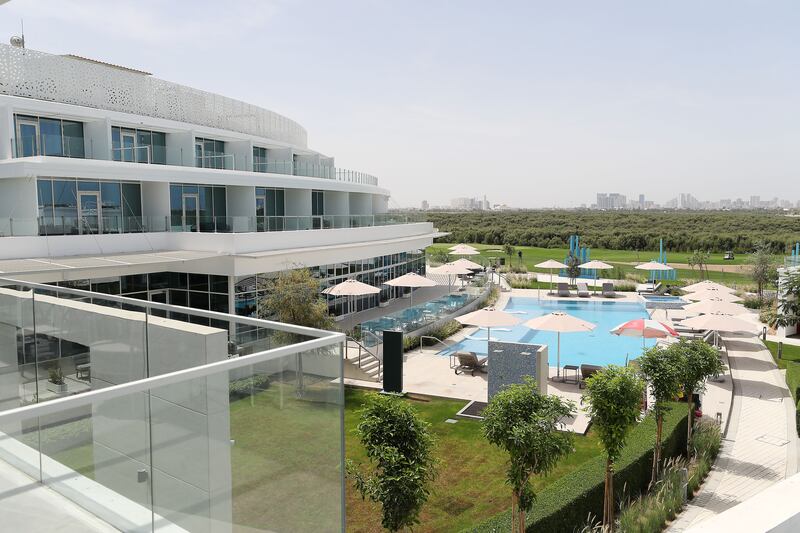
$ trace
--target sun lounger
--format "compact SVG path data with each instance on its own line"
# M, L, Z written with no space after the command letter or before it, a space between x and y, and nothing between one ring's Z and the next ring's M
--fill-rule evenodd
M578 284L577 282L577 295L580 297L590 297L591 293L589 292L587 284L583 282L579 282Z
M456 352L456 356L458 360L458 364L455 368L455 375L469 371L474 376L476 371L486 372L486 366L488 362L488 357L479 358L474 352Z
M608 298L616 298L616 294L613 283L606 282L602 284L602 296Z
M578 386L582 389L586 387L586 381L590 376L599 371L603 370L602 366L586 364L581 364L580 367L581 378Z
M567 283L559 282L557 285L557 295L560 297L568 297L572 296L570 291Z

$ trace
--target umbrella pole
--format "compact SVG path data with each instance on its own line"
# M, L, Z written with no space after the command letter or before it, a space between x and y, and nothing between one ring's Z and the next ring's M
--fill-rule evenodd
M560 377L560 332L557 332L557 377Z
M489 344L491 341L490 337L491 333L491 327L487 327L487 358L489 355Z

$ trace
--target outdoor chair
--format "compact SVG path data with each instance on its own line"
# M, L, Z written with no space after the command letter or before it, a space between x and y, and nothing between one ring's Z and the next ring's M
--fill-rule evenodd
M581 364L580 367L581 378L579 384L579 388L582 389L586 387L586 381L590 376L604 369L602 366L586 364Z
M613 283L606 282L602 284L602 296L608 298L616 298L616 294Z
M587 284L584 282L578 282L577 285L577 295L580 297L585 297L587 298L591 296L591 293L589 292Z
M455 368L455 374L459 375L460 374L469 371L473 377L476 371L485 372L488 361L488 357L479 358L474 352L457 352L456 356L458 359L458 364Z
M568 297L572 296L570 291L567 283L559 282L557 285L557 295L560 297Z

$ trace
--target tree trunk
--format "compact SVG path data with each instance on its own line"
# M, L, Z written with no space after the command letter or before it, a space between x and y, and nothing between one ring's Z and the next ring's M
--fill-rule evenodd
M687 458L691 458L691 440L693 423L693 390L690 389L687 394L688 394L687 399L688 410L687 423Z
M661 454L662 427L663 421L663 415L659 412L657 415L657 427L656 440L653 453L653 462L651 480L651 486L657 482L660 468Z
M517 533L518 529L516 524L517 516L517 502L518 504L517 490L513 491L511 513L511 521L512 533Z
M614 520L614 513L613 474L613 464L611 459L607 459L606 468L605 493L603 524L604 530L610 533L613 532Z

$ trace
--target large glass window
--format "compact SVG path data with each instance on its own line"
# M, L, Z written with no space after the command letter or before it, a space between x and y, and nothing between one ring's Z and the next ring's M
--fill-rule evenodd
M29 157L38 155L85 158L83 124L80 122L64 120L54 118L20 115L15 115L16 139L16 157Z
M159 164L166 164L166 133L148 130L123 128L112 126L112 156L115 161L120 161Z
M320 190L312 190L312 215L317 216L322 216L324 213L324 192Z
M232 162L226 164L225 149L225 142L219 140L200 138L195 138L196 160L196 166L203 168L211 168L218 169L233 168Z
M253 149L253 171L258 172L268 172L267 157L267 152L266 148L254 146Z
M231 231L226 217L226 188L222 186L211 186L191 184L170 184L171 223L174 229L182 228L186 231L224 232Z

